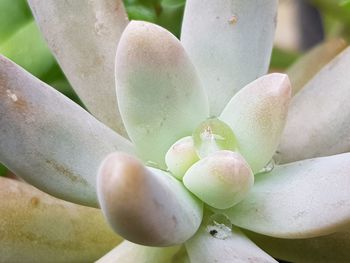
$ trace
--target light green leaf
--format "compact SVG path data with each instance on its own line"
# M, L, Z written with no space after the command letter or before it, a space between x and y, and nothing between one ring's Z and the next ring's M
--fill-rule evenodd
M178 39L165 29L150 23L138 21L131 21L121 37L117 52L116 63L117 97L122 117L129 136L136 146L139 156L144 160L156 163L160 167L165 168L165 162L164 157L169 148L179 139L192 134L193 130L200 122L208 117L208 109L207 98L198 78L195 69Z
M254 176L249 166L239 153L228 151L218 151L200 160L190 167L183 178L183 182L187 189L188 189L200 199L210 206L219 209L226 209L231 207L243 200L253 185L254 181Z

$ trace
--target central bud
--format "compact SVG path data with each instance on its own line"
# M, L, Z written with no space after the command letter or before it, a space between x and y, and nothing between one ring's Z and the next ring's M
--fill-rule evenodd
M201 123L194 131L192 135L181 139L171 146L165 157L165 161L170 172L177 178L182 180L187 189L208 205L218 209L225 209L231 207L241 201L247 194L254 182L254 176L249 166L242 156L237 151L237 141L233 132L227 124L216 118L210 118Z
M204 158L213 153L220 150L224 150L237 151L237 142L234 134L230 127L225 123L217 118L210 118L200 124L194 131L192 135L197 154L200 158Z

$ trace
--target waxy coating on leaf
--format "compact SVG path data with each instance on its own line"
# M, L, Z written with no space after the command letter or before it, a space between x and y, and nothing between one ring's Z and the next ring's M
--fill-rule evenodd
M232 96L247 84L259 77L267 73L273 44L276 21L278 0L222 0L218 1L208 0L187 0L184 16L181 35L181 41L183 45L197 69L203 85L207 93L210 105L210 116L219 116L221 112Z
M255 232L274 237L287 238L310 238L330 234L345 229L350 225L350 193L349 189L350 181L350 152L332 156L305 160L280 166L276 166L270 173L261 174L256 176L254 186L243 201L237 205L225 211L233 223L238 226Z
M216 262L220 263L245 262L270 263L277 263L277 261L267 254L246 237L241 231L235 228L229 233L227 237L221 239L214 237L206 230L205 226L201 226L200 230L196 234L196 235L186 242L186 245L191 263L211 263Z
M187 136L179 140L171 146L165 156L165 160L168 170L177 178L181 180L186 172L193 164L199 160L198 156L195 149L193 140L191 136Z
M259 171L268 164L274 154L279 142L287 116L288 107L291 96L291 89L290 82L286 74L273 73L262 77L249 84L237 93L227 105L220 116L220 119L230 126L237 140L239 151L248 163L255 174Z
M132 21L125 30L121 38L116 57L116 69L117 95L121 114L126 128L131 139L135 144L140 157L144 160L153 162L165 170L164 156L172 144L181 138L190 135L198 124L208 117L208 104L206 94L202 88L195 69L178 39L169 32L158 26L150 23L138 21Z
M127 136L117 107L117 101L115 91L114 69L115 61L115 55L119 39L124 29L128 23L127 15L121 0L104 0L100 1L74 0L66 0L62 1L52 0L27 0L30 6L37 22L50 48L64 72L70 82L82 101L95 117L117 131L122 135Z
M254 176L246 161L237 153L229 151L218 151L207 157L200 160L190 167L183 178L184 185L194 194L200 199L208 205L218 209L226 209L242 201L254 183Z
M113 153L107 157L101 165L97 179L97 186L98 196L101 208L108 221L114 230L129 241L143 245L154 246L168 246L180 244L184 242L194 234L200 225L202 218L202 203L194 198L181 183L166 172L157 169L145 167L140 161L129 155L122 153Z
M95 187L96 181L95 177L100 164L106 155L117 150L133 153L133 147L130 142L101 123L79 106L46 84L37 79L11 61L0 55L0 162L4 163L12 172L40 189L60 198L89 206L97 206Z
M293 99L290 106L287 122L278 149L279 155L278 157L282 163L286 163L311 158L336 154L350 151L350 105L349 101L350 97L349 71L350 65L350 48L348 47L321 70ZM302 126L303 132L299 131Z
M321 43L312 49L303 56L288 69L286 73L289 77L292 85L292 95L297 94L322 68L332 60L347 47L347 42L343 39L332 39L325 42Z
M7 262L54 262L90 262L96 260L115 246L121 241L121 238L111 231L99 210L78 205L63 201L52 197L23 182L11 179L0 177L0 240L1 244L0 249L0 262Z

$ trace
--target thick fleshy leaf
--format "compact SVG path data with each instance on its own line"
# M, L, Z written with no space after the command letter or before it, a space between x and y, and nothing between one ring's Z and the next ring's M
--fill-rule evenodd
M96 262L97 263L170 263L174 255L179 251L180 247L169 247L165 248L155 247L151 247L143 246L132 243L128 241L124 241L118 246Z
M167 166L167 170L169 170L177 179L181 180L186 172L193 164L199 160L194 144L192 136L188 136L182 138L175 143L169 149L165 156L165 161Z
M95 191L96 177L98 166L105 156L117 150L132 152L133 149L129 141L120 136L102 124L80 107L6 58L0 56L0 162L4 163L12 172L44 191L66 200L88 205L97 206L97 200Z
M292 262L305 263L341 263L348 262L350 258L350 232L340 232L325 236L306 239L286 239L274 238L257 234L252 232L245 232L249 238L253 240L257 244L274 257Z
M350 97L349 72L350 64L350 48L347 48L319 72L293 99L291 103L287 121L278 150L278 154L277 158L281 164L315 157L326 156L350 151L350 105L349 101Z
M140 161L129 155L117 152L108 156L101 166L97 180L97 188L99 201L105 216L112 227L115 231L126 239L132 242L143 245L152 246L168 246L180 244L190 238L197 231L202 219L202 203L189 193L183 185L183 184L166 172L158 169L145 167Z
M291 93L291 89L289 80L287 76L283 74L274 73L260 78L248 85L234 96L223 111L220 118L230 126L238 142L239 151L247 161L254 173L262 169L271 159L278 145L285 122L287 114Z
M117 93L120 110L125 126L130 137L135 144L140 156L145 160L154 162L164 168L164 156L171 145L181 138L190 135L196 126L208 116L208 109L207 98L201 86L194 68L179 41L171 33L156 25L147 22L133 21L128 25L121 38L117 53L116 64Z
M223 150L225 151L218 151L200 160L194 164L188 169L183 178L183 182L187 189L188 189L200 199L210 206L219 209L226 209L231 207L243 200L253 185L254 181L254 176L248 164L241 155L235 152Z
M210 111L211 115L218 116L230 99L236 92L255 79L267 73L271 54L276 24L277 6L278 0L268 0L264 1L254 0L247 1L235 0L211 1L213 0L187 0L184 17L181 36L181 41L198 70L200 78L207 92L210 105Z
M186 246L191 263L211 263L216 262L220 263L243 262L260 262L258 263L277 262L272 257L267 254L246 237L242 232L235 228L223 238L218 238L211 235L203 225L193 238L186 242Z
M121 0L90 1L82 0L67 0L63 1L51 0L28 0L30 6L42 32L47 40L48 44L73 87L86 106L97 118L117 131L122 135L126 135L121 118L118 112L115 90L114 69L116 48L121 34L128 22L126 14Z
M342 51L346 48L347 44L345 40L341 39L332 39L327 41L316 46L303 56L287 70L286 74L288 75L291 81L292 85L292 95L294 95L302 89L307 83L310 80L327 64L336 56Z
M100 210L85 207L66 202L52 197L25 183L16 180L0 177L0 239L1 243L0 250L0 262L92 262L100 257L119 243L122 239L113 233L105 222Z
M270 173L261 174L256 177L254 186L244 200L234 207L226 211L233 224L255 232L270 236L284 238L308 238L331 234L349 225L350 221L350 193L349 189L350 181L350 153L346 153L328 157L324 157L302 161L275 167Z

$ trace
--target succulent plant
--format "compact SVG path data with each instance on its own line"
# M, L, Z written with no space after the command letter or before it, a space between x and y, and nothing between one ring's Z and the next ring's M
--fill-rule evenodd
M106 254L97 262L193 262L276 262L274 258L300 262L344 262L350 259L350 190L350 147L349 88L350 49L341 41L329 42L312 51L289 71L291 80L284 73L267 74L276 24L277 0L258 1L228 0L214 2L209 0L187 0L180 41L164 28L147 22L137 21L128 22L122 2L115 0L94 1L72 0L28 0L33 12L49 45L70 82L91 114L4 57L0 56L0 161L29 184L12 179L0 178L0 262L91 262ZM115 233L108 227L104 217Z

